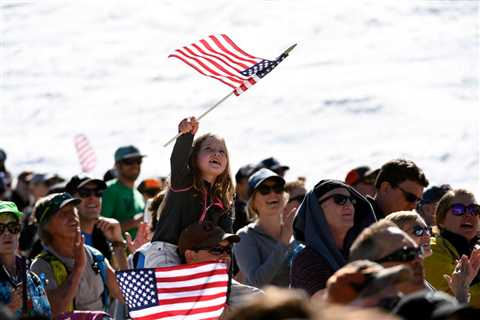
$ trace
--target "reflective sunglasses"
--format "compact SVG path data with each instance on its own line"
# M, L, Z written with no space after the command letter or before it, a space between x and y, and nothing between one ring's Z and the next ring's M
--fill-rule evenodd
M400 249L382 258L375 261L375 262L379 263L390 262L410 262L418 258L423 257L423 251L422 247L407 247L405 246Z
M91 196L94 196L99 198L102 197L104 190L95 188L82 188L78 190L78 193L81 198L87 198Z
M398 188L403 194L406 201L412 203L416 203L420 202L421 198L418 197L414 194L405 190L399 186L395 184L393 184L391 185L395 188Z
M232 246L217 246L212 248L200 249L201 250L207 250L210 254L218 256L225 254L226 254L230 255L232 251Z
M453 215L458 216L462 216L466 214L467 213L471 215L472 216L476 216L480 215L480 205L476 204L468 204L470 205L466 206L463 204L459 203L455 203L450 206L450 209Z
M142 164L142 158L132 158L128 159L125 159L121 160L121 163L125 165L132 165L136 164L138 165Z
M266 195L272 192L279 194L281 194L284 190L284 186L281 184L275 184L272 186L262 185L257 188L258 192L263 195Z
M17 222L10 222L6 224L0 223L0 235L1 235L7 230L12 234L18 234L20 231L21 227L19 223Z
M298 196L291 198L288 200L288 203L290 203L294 201L298 201L300 203L302 202L305 196L306 195L298 195Z
M333 194L319 201L319 205L320 205L331 198L333 198L334 203L340 206L344 206L347 202L348 201L353 205L357 204L356 203L356 199L351 196L349 196L341 194Z
M425 227L418 225L417 225L413 227L413 232L416 237L421 237L426 234L429 236L433 235L432 234L432 228L430 227Z

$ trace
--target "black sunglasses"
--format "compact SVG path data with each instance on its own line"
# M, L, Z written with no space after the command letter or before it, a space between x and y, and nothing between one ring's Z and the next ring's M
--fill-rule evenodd
M300 203L302 202L305 196L304 193L303 195L299 195L295 197L289 198L288 203L290 203L294 201L298 201Z
M91 196L94 196L99 198L102 197L104 191L103 189L91 188L82 188L78 190L78 193L81 198L87 198Z
M231 254L232 250L232 246L220 246L222 245L211 248L207 248L199 249L197 250L207 250L210 254L218 256L220 256L226 253L227 254Z
M421 198L418 197L414 194L405 190L398 185L391 183L391 184L394 188L398 188L403 194L406 201L412 203L417 203L421 201Z
M125 165L131 165L138 164L138 165L142 164L142 158L132 158L128 159L125 159L121 160L121 163Z
M418 225L417 225L413 227L413 232L416 237L421 237L426 234L430 236L432 235L432 228L430 227L425 227Z
M470 204L466 206L466 205L459 203L455 203L450 206L450 207L452 214L456 216L462 216L466 214L467 213L471 215L472 216L476 216L480 215L480 205L476 204Z
M390 262L409 262L414 260L420 257L423 257L423 251L422 247L407 247L405 246L400 249L382 258L376 260L375 262L379 263Z
M284 186L281 184L275 184L272 186L262 185L257 188L258 192L263 195L266 195L272 192L279 194L281 194L284 190Z
M340 206L344 206L347 202L348 201L353 205L357 204L356 203L356 199L351 196L349 196L341 194L334 194L329 196L328 196L318 202L319 204L320 205L331 198L333 198L334 203Z
M12 234L18 234L20 231L21 227L19 223L17 222L10 222L6 224L4 224L0 223L0 235L2 234L7 230Z

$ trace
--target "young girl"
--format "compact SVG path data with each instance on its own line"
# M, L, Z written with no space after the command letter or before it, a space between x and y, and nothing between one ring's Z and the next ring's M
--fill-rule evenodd
M171 155L171 176L170 187L159 209L160 213L151 245L156 250L144 250L145 255L143 264L133 263L137 267L145 267L180 264L176 250L179 236L183 229L194 223L209 221L219 226L226 232L232 233L232 218L231 209L234 189L230 173L228 152L224 140L216 135L208 134L203 135L193 141L194 136L198 129L198 121L192 117L181 121L178 128L182 135L177 139Z

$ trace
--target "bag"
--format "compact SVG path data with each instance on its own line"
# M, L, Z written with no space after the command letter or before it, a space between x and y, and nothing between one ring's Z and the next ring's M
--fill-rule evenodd
M75 311L71 312L67 312L63 313L55 319L60 320L114 320L111 316L104 312L98 311Z

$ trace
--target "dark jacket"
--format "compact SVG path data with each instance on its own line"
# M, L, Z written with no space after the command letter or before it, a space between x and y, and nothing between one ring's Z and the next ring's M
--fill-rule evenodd
M193 187L193 175L188 165L190 155L193 141L193 135L189 133L182 135L177 139L171 155L171 186L164 199L165 203L161 206L162 210L156 227L152 241L162 241L177 245L180 234L187 226L200 221L203 212L206 210L205 221L210 221L222 228L226 232L232 233L232 217L231 208L223 208L220 199L214 199L210 192L210 185L204 181L204 192L196 191Z
M92 246L96 249L100 251L104 256L106 258L111 262L112 262L112 253L110 249L110 246L102 231L98 228L95 226L92 233L92 242L93 240Z
M381 220L381 219L385 218L386 215L385 214L380 208L376 202L376 200L372 197L368 195L366 197L367 201L368 200L372 207L374 211L377 221Z
M323 274L330 270L332 274L346 264L348 252L353 242L362 230L376 221L372 206L358 191L340 181L334 180L322 180L310 191L306 195L305 199L300 206L294 222L294 235L295 239L302 242L311 250L316 254L315 263L319 268L318 272ZM348 190L352 196L356 199L354 221L352 228L349 230L344 240L343 248L337 248L334 239L323 212L318 203L318 199L327 192L336 188L344 188ZM301 252L293 258L291 277L295 279L297 287L310 286L309 282L314 281L310 276L304 276L308 273L302 266L306 264L301 263L302 259L298 260L296 259L303 256ZM320 283L318 287L325 287L325 283ZM314 270L310 270L310 274L314 274ZM323 276L325 282L328 276Z

